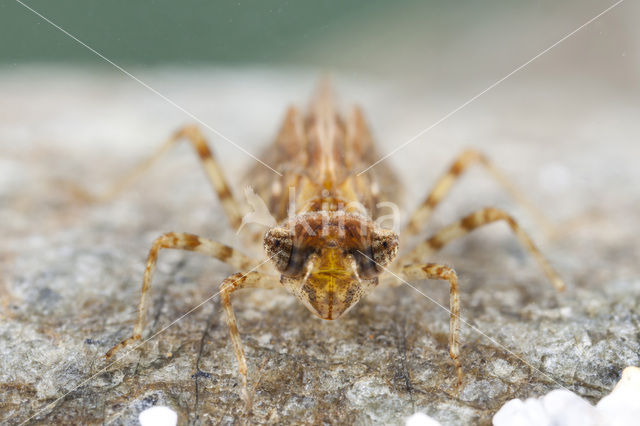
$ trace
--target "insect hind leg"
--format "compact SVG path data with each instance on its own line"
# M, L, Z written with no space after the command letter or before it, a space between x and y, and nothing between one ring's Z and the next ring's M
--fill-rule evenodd
M207 178L217 195L232 226L236 229L240 226L242 217L240 206L231 191L221 167L210 149L204 136L197 126L189 125L181 128L177 131L149 157L143 161L115 182L105 191L99 194L93 194L73 183L64 183L68 190L78 198L88 202L103 202L108 201L116 197L128 188L162 158L168 151L172 147L182 140L188 140L198 155L206 174Z
M468 168L475 164L481 164L489 173L519 204L526 208L543 230L547 236L552 236L555 231L544 215L535 207L521 191L517 189L503 173L496 167L489 160L485 155L478 151L471 149L467 149L458 156L449 169L437 182L428 196L414 212L411 216L404 231L410 234L415 234L419 232L428 221L436 207L449 192L452 187Z

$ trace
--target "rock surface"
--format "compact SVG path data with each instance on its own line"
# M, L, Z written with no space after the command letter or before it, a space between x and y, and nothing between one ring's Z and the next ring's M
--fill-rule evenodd
M568 283L567 292L558 295L504 225L495 224L451 245L433 258L454 265L459 275L463 318L487 336L463 325L461 358L465 373L465 387L456 394L454 370L447 352L448 313L409 287L377 290L335 323L318 320L285 291L242 293L234 303L256 393L250 422L349 423L401 423L413 413L423 412L443 424L486 423L507 400L532 397L565 387L593 403L610 393L624 367L640 364L640 189L638 104L602 94L598 104L555 103L553 114L545 97L530 96L526 116L514 105L537 92L534 85L524 91L507 91L433 131L428 140L420 140L390 159L407 183L408 207L416 205L462 147L472 145L486 152L543 211L566 232L547 240L527 214L478 168L468 173L438 210L430 231L486 204L512 210ZM0 422L137 424L139 413L152 406L165 405L178 413L179 424L231 423L246 417L239 395L240 382L220 303L216 297L181 320L173 322L215 293L219 282L234 270L193 253L162 252L154 283L147 332L160 334L116 364L105 367L104 352L131 332L147 250L155 237L169 230L197 233L239 247L241 241L230 231L190 148L182 145L113 202L88 206L74 200L59 183L71 180L97 191L128 170L177 127L188 122L183 114L130 81L117 76L64 71L22 72L3 71L0 86L0 221L3 235L0 244ZM213 71L206 73L173 72L144 75L147 81L254 154L275 132L288 102L304 103L316 76L299 75L289 78L277 73ZM345 105L354 100L364 106L384 153L435 121L436 107L405 106L404 95L378 83L338 79ZM212 144L233 182L253 160L212 135ZM448 288L439 281L413 283L440 304L448 304ZM430 105L447 104L446 97L433 96Z

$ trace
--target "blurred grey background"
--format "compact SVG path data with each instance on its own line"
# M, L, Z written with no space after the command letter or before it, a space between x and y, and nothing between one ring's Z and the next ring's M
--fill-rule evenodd
M243 147L256 154L272 139L288 104L305 105L318 77L328 72L334 76L341 105L362 104L384 154L438 121L614 4L603 0L506 2L369 1L130 2L27 1L28 5ZM625 188L636 179L636 167L622 160L633 156L640 132L637 117L640 95L640 1L626 0L553 48L391 157L395 166L426 168L426 179L433 179L441 166L465 146L476 146L495 156L518 148L547 149L547 162L582 163L573 169L587 174L573 180ZM131 157L145 153L174 129L194 119L139 84L14 0L0 3L0 152L9 156L34 145L42 152L62 145L79 155L82 150L105 151ZM220 138L212 136L217 152L242 170L254 161ZM5 165L0 187L20 181L19 173ZM612 181L587 173L601 165Z

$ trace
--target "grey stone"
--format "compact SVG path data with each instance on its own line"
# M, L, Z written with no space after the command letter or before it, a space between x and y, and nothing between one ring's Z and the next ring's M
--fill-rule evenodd
M467 144L483 149L557 225L579 218L580 222L556 240L546 240L529 216L478 169L469 172L437 211L431 230L484 205L496 205L513 212L568 283L567 292L558 295L504 225L492 225L452 244L432 259L453 265L459 274L463 318L493 341L463 324L461 360L465 371L465 386L456 394L454 370L447 351L448 313L407 286L377 290L335 323L318 320L285 291L242 292L233 300L255 390L251 423L398 423L419 410L445 424L486 423L507 400L540 396L563 386L594 403L610 392L625 366L640 364L640 243L639 145L638 104L616 102L604 92L600 102L614 109L572 104L558 106L592 118L587 122L545 121L545 102L532 96L528 121L506 111L499 120L480 108L464 114L465 131L433 130L443 142L419 141L390 159L406 180L409 206L417 204L440 173ZM178 413L180 423L234 423L246 417L240 398L240 380L219 301L214 298L114 365L106 365L102 355L132 330L147 250L155 237L166 231L194 232L239 247L190 149L183 145L113 202L89 206L76 202L55 182L72 180L97 191L127 170L187 119L179 112L132 83L115 76L55 71L21 77L7 71L0 81L1 108L0 240L0 309L0 422L137 424L137 413L153 405L166 405ZM213 72L207 74L177 73L144 76L253 153L275 133L288 101L304 102L312 79L295 74L288 80L274 74ZM218 283L234 270L193 253L162 252L154 281L147 334L157 333L217 291ZM350 82L348 99L363 104L385 153L415 129L428 126L423 110L389 110L389 105L402 105L402 97L383 85ZM233 178L252 160L213 136L212 145ZM448 288L443 282L427 281L413 284L447 308ZM58 108L34 109L55 94ZM507 105L523 94L502 94L500 98ZM379 89L384 105L366 94ZM393 130L380 129L408 123L413 125Z

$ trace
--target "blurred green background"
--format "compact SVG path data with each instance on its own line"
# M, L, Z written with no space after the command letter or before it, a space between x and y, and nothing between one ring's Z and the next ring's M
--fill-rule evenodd
M25 3L107 56L116 58L124 63L150 65L172 63L187 65L195 63L258 63L273 64L291 62L315 63L313 47L318 47L316 41L324 39L335 43L336 50L351 44L353 34L370 33L372 43L385 38L400 27L402 22L419 10L423 10L420 26L438 27L438 22L447 25L447 15L458 11L469 13L474 17L488 7L477 2L461 2L454 8L443 2L409 0L394 2L379 0L342 1L336 0L314 1L253 0L233 1L124 1L24 0ZM38 61L75 62L93 62L96 58L14 0L4 0L0 6L0 33L3 41L0 45L0 61L7 63Z
M324 70L369 73L396 81L414 80L421 82L428 80L435 86L451 81L456 87L470 80L484 81L495 80L557 41L615 2L599 0L573 0L560 2L548 0L510 2L503 0L450 2L429 0L283 1L266 0L234 1L182 1L20 0L121 66L234 66L299 67ZM535 64L542 67L546 61L552 73L567 71L566 66L570 64L569 74L586 70L598 78L610 79L612 72L616 81L637 86L639 36L636 16L640 13L638 2L628 1L583 29ZM3 0L0 4L0 66L9 67L25 64L59 64L108 66L91 52L14 0ZM606 66L607 62L618 61L625 57L615 71Z

